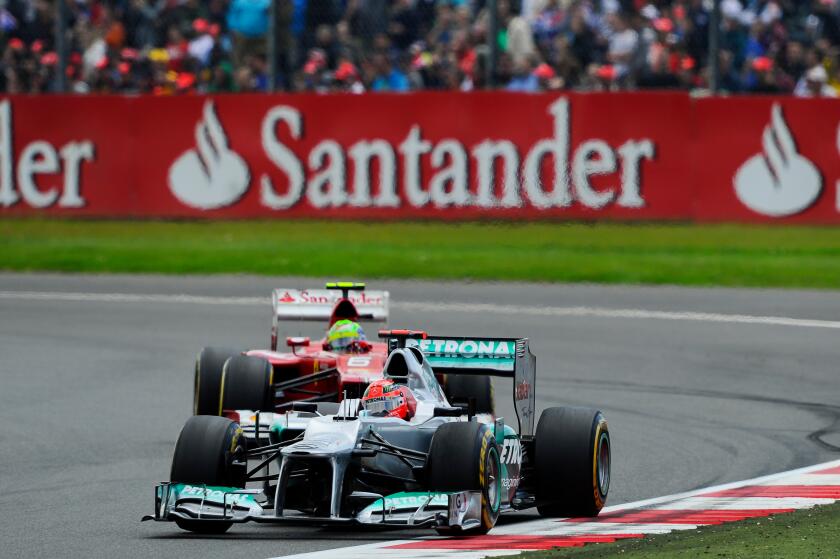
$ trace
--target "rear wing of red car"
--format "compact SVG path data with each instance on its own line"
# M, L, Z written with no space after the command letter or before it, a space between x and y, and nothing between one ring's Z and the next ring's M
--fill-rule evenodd
M344 299L341 292L331 289L294 289L280 288L273 291L272 299L275 317L282 320L308 320L325 321L330 319L337 304ZM359 290L349 292L346 297L353 305L357 311L359 320L383 322L388 321L389 307L389 291L365 291Z
M326 289L305 289L279 288L272 291L273 316L272 329L272 349L276 349L276 339L279 322L284 321L324 321L327 328L336 320L345 318L357 321L387 322L389 315L389 292L380 290L366 291L364 283L344 282L326 283Z
M484 338L476 337L428 336L423 331L391 330L379 334L389 339L389 348L400 347L414 347L419 349L435 373L448 374L463 374L497 376L513 379L513 401L519 425L519 435L528 437L534 435L535 423L535 399L536 359L529 347L529 340L525 338Z

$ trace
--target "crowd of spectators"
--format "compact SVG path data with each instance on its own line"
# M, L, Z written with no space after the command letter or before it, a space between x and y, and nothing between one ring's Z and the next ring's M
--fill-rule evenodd
M709 29L712 0L496 0L497 56L491 84L488 80L490 18L486 0L275 0L276 89L290 91L349 92L439 89L467 91L492 87L517 91L655 89L703 89L709 87ZM76 93L144 92L163 95L199 92L250 92L271 90L268 41L272 0L65 0L66 57L65 88ZM840 0L721 0L719 82L722 89L732 93L791 93L801 96L836 96L840 89ZM60 82L55 74L61 66L56 43L58 0L0 0L0 43L3 49L0 89L9 93L57 92Z

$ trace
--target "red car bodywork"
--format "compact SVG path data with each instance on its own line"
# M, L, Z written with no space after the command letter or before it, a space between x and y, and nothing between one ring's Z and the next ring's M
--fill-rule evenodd
M345 397L361 397L369 383L382 377L382 372L387 354L387 343L370 343L370 350L364 353L340 354L324 350L322 341L295 348L292 353L284 353L267 350L253 350L246 352L247 355L260 357L270 362L274 371L274 382L280 386L276 399L277 404L296 400L327 401L340 401ZM313 381L283 389L284 381L297 380L304 381L308 375L313 375ZM316 373L332 373L317 376Z

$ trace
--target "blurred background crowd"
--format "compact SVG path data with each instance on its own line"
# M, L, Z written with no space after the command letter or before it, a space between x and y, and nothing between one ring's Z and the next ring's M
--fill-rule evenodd
M276 90L332 92L505 89L518 91L671 89L702 90L709 86L711 0L275 0L215 0L0 0L0 44L3 50L0 86L7 93L47 93L63 88L76 93L150 93L164 95L200 92L247 92ZM732 93L779 93L803 96L836 96L840 89L840 0L720 0L718 87ZM55 75L61 67L56 38L59 13L63 13L66 60L64 85ZM270 36L276 49L276 69L270 71ZM495 30L495 49L488 39Z

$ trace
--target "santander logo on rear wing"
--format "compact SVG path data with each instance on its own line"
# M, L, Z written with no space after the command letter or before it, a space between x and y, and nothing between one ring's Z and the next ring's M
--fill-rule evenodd
M342 293L336 290L320 289L296 289L278 288L273 291L272 299L275 319L282 320L329 320L335 306L342 297ZM347 298L355 306L361 321L387 322L389 314L389 291L351 291L347 294Z

